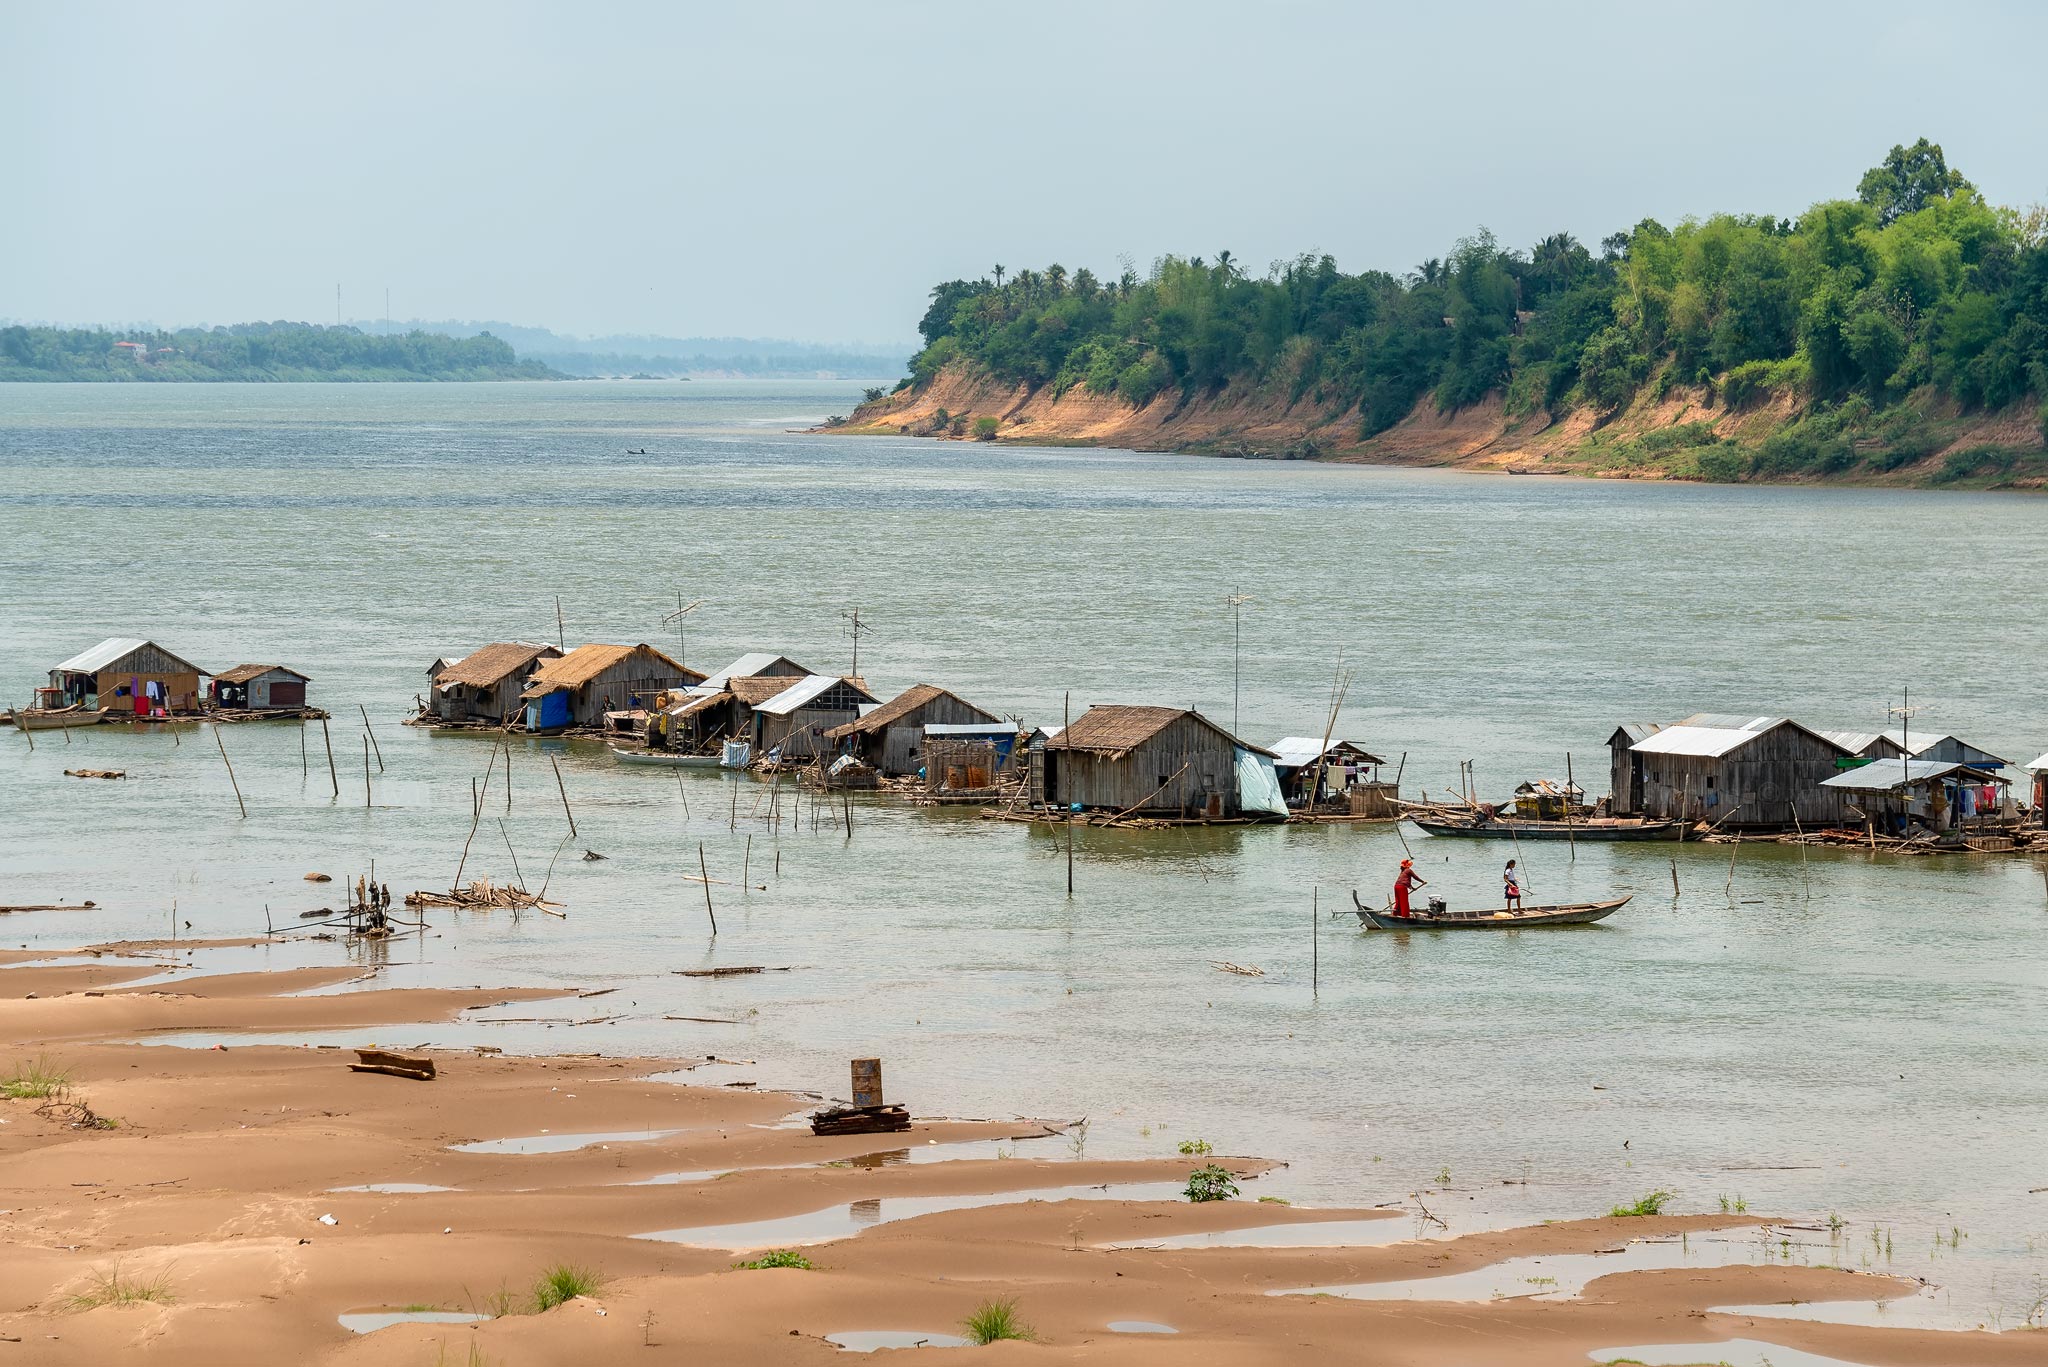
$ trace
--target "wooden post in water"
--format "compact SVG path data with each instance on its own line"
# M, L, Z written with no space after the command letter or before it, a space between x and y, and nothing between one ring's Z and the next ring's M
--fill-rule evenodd
M246 819L246 806L239 791L239 786L221 738L218 723L214 732L218 746L236 795L242 818Z
M335 766L331 743L331 735L326 718L322 717L323 740L330 769L330 776L334 798L338 799L339 794L338 777Z
M853 833L851 810L850 789L842 789L842 803L845 826L846 837L849 841Z
M746 840L743 855L743 866L742 889L744 895L748 890L752 835L750 833Z
M1070 901L1074 894L1074 843L1072 802L1062 803L1065 808L1066 832L1066 869L1067 897ZM1071 692L1063 693L1063 713L1062 740L1065 739L1067 729L1071 723L1070 709L1071 703Z
M563 624L562 608L560 596L556 595L556 602L558 625L558 647L566 652L565 635Z
M704 846L700 841L700 872L706 904L707 914L710 924L712 937L716 938L717 930L708 874L708 865L705 857Z
M305 737L306 727L304 719L302 717L300 734L301 744L302 766L302 779L309 777L309 767Z
M1576 858L1574 830L1572 824L1572 794L1574 787L1572 772L1572 760L1570 752L1566 752L1567 768L1567 781L1563 795L1570 861L1574 863Z
M1675 859L1670 859L1670 868L1675 900L1680 894L1680 889L1678 872Z
M577 832L569 802L566 795L566 788L560 772L558 761L550 755L550 762L558 782L558 787L570 829L570 833L573 838Z
M371 740L366 731L364 743L365 809L371 808L371 779L370 774Z
M1312 995L1319 995L1319 887L1312 886Z
M30 752L33 753L35 746L32 730L26 721L24 713L28 709L18 709L15 718L16 726L28 741ZM175 728L173 732L175 737Z
M359 702L359 711L362 715L365 725L365 732L370 744L375 750L378 769L380 773L384 771L384 763L381 757L381 745L376 742L373 730L368 720L366 708Z

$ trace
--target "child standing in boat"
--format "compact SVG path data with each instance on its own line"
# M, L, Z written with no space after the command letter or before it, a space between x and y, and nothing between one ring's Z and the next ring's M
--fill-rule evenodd
M1505 899L1509 911L1520 910L1522 903L1521 879L1516 860L1511 858L1506 863L1503 874Z

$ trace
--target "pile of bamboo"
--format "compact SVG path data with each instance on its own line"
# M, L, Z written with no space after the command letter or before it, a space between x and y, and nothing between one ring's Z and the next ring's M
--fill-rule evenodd
M470 909L545 909L563 904L548 901L519 887L494 885L488 878L470 881L467 886L446 892L419 890L408 894L404 900L406 905L413 908L442 907Z

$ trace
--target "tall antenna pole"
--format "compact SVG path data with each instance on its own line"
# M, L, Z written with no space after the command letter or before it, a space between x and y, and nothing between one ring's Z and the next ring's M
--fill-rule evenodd
M336 286L336 326L340 327L342 319L342 285L338 282Z
M1224 604L1231 609L1233 620L1233 720L1232 731L1234 735L1239 734L1239 712L1240 684L1239 651L1241 635L1241 607L1254 600L1250 595L1235 591L1224 599Z

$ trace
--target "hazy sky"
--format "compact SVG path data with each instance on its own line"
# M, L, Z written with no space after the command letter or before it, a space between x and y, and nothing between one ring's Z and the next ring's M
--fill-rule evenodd
M348 317L411 317L499 318L575 332L768 335L828 341L908 339L934 281L1054 261L1113 274L1118 258L1230 250L1250 266L1306 251L1331 251L1345 268L1408 268L1483 223L1512 245L1565 229L1591 242L1648 214L1668 221L1721 208L1786 214L1842 193L1893 143L1928 135L1996 202L2048 200L2048 104L2038 82L2048 7L2034 3L1401 4L1249 3L589 3L0 3L0 186L0 318L66 322L332 320L339 281Z

